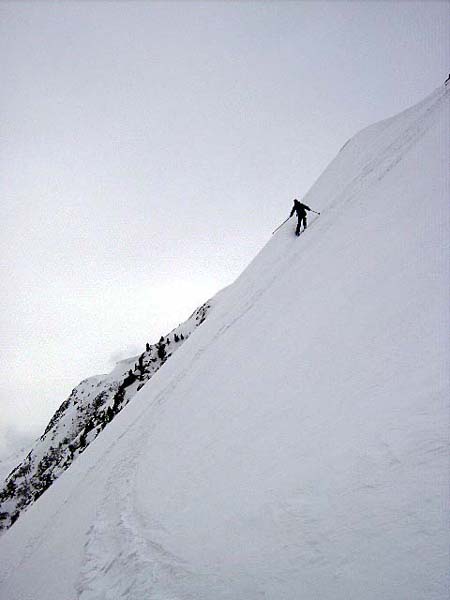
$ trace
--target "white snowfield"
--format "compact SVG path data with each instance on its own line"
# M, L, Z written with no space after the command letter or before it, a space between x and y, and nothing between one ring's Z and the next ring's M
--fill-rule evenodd
M449 529L448 420L449 377L448 240L449 89L441 87L415 107L363 131L346 144L303 201L322 215L310 217L310 229L296 239L293 218L275 235L233 285L221 292L205 321L86 450L0 540L0 599L12 600L443 600L448 594ZM291 207L287 200L280 199L280 222Z

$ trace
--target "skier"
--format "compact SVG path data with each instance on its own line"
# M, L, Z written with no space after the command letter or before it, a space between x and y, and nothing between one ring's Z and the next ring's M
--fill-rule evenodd
M298 221L295 233L298 237L300 234L301 225L303 222L303 230L307 229L307 216L306 211L311 211L310 207L300 202L296 199L294 199L294 205L291 211L289 218L291 218L294 214L295 211L297 214Z

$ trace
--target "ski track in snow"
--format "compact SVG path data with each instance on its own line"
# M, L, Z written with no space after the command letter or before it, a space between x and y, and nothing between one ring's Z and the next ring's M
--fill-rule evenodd
M83 563L77 585L77 600L114 600L125 597L129 600L158 600L161 596L153 593L155 584L160 584L175 577L184 576L187 572L183 566L182 561L144 535L146 523L136 510L133 502L135 473L137 466L151 439L151 429L146 427L139 431L140 416L123 433L119 439L133 432L132 442L128 446L124 456L115 462L107 481L104 491L104 498L98 509L93 523L88 530ZM155 409L155 406L161 406L183 377L183 373L173 380L155 397L155 402L146 408L145 412ZM194 361L203 353L199 352L194 357Z

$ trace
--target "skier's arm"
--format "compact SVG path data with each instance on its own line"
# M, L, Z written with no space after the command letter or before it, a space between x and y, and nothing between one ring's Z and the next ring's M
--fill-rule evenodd
M295 204L294 207L293 207L289 216L290 219L293 215L295 211Z

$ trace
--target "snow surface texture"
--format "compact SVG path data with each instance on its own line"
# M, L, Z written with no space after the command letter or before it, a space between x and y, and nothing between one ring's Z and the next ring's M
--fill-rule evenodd
M0 489L0 534L16 522L22 512L35 502L90 444L153 376L156 371L162 366L185 341L196 327L203 323L211 306L209 301L200 307L184 322L166 336L162 336L157 344L147 344L145 351L140 355L119 361L110 374L94 376L84 380L73 389L71 394L60 406L51 419L43 434L36 442L23 460L20 460L25 453L9 457L7 461L0 462L0 481L5 480Z
M413 108L365 130L349 141L303 200L321 214L298 240L292 219L271 240L234 284L221 293L203 324L72 465L0 540L0 597L4 600L256 600L441 600L447 597L448 541L447 403L449 394L448 229L449 90L443 87Z

